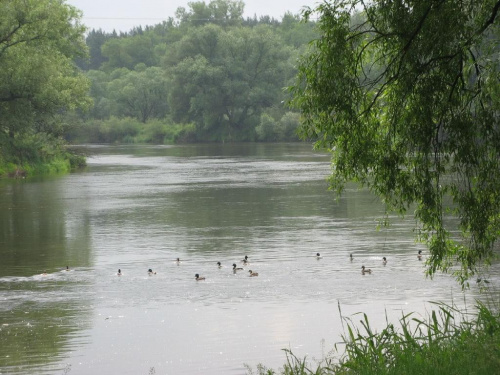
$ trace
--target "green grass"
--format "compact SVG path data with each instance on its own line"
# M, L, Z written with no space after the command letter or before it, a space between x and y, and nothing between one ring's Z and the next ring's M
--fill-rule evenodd
M78 155L67 149L63 140L41 133L15 136L17 137L11 139L4 137L0 137L0 177L27 177L37 175L58 174L67 173L71 170L85 166L85 157Z
M286 361L282 368L277 371L258 365L256 373L247 365L248 374L269 375L282 374L286 375L367 374L393 375L408 374L430 374L481 375L500 374L500 317L498 309L489 308L479 301L474 312L460 311L456 307L438 303L435 308L424 321L409 314L402 316L398 329L390 323L380 332L375 332L371 327L367 315L362 313L361 327L355 326L350 318L342 317L343 321L347 321L345 333L342 337L345 350L338 361L332 357L326 358L319 364L311 365L306 358L298 358L289 350L285 350Z

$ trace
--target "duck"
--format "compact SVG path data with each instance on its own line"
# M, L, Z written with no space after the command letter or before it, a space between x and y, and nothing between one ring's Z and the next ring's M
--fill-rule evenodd
M242 270L244 269L240 267L236 267L236 264L233 264L233 271Z
M64 271L70 271L69 268L69 266L66 266L66 270Z
M350 254L350 261L353 261L354 258L352 254Z
M195 274L195 279L198 281L205 280L205 277L200 277L199 274Z
M221 262L217 262L218 268L222 268Z
M316 254L316 258L318 259L322 258L319 252L317 253Z
M247 262L248 264L248 256L245 255L244 259L242 259L242 262L246 264Z
M121 269L118 269L117 276L121 276L122 274Z
M260 275L256 272L252 272L252 270L249 270L250 277L254 277Z
M154 271L150 268L149 270L148 268L148 274L151 275L155 275L156 273L157 272L152 272Z
M360 268L362 268L362 273L363 275L366 273L372 274L370 273L372 272L371 269L366 269L364 265Z
M383 257L383 262L382 260L383 265L386 265L387 264L387 260L386 257Z
M418 260L422 260L422 250L420 250L419 249L418 254L417 256Z
M180 258L176 258L176 263L179 264L181 263Z

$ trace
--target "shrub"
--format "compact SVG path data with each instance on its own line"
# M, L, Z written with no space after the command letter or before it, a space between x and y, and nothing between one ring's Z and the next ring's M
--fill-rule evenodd
M278 141L278 127L276 122L269 114L263 113L260 118L260 122L256 129L257 136L260 141Z

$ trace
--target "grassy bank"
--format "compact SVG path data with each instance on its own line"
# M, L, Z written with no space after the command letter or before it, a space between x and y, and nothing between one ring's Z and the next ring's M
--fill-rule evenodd
M111 144L115 143L122 144L169 144L197 142L195 124L175 124L168 120L163 120L153 119L145 123L139 121L131 117L121 118L112 117L105 120L89 120L85 122L80 122L66 132L65 137L73 143L84 143Z
M112 116L106 119L89 119L85 121L77 119L71 119L70 123L74 124L65 132L65 138L72 143L86 143L125 144L129 143L142 144L172 144L206 142L223 142L227 141L242 142L256 141L265 142L291 142L300 141L297 132L300 122L300 117L297 113L288 112L276 121L272 115L263 114L255 128L242 129L228 133L228 128L201 128L192 123L176 123L169 119L151 119L143 123L134 118L128 117L119 118Z
M85 166L85 158L81 156L73 155L69 153L66 155L60 155L50 159L51 160L40 161L33 163L28 162L20 163L4 162L0 161L0 177L13 178L22 178L30 176L41 175L66 173L77 168Z
M342 337L345 350L339 360L327 358L318 364L309 364L306 358L299 358L290 351L285 349L286 361L282 369L275 370L259 365L256 370L248 369L249 374L267 375L282 374L288 375L365 374L395 375L406 374L454 374L458 375L483 374L500 374L500 315L497 309L488 308L480 302L473 313L461 311L454 307L441 304L436 305L437 309L432 312L426 320L417 319L410 314L401 317L399 328L389 323L381 332L374 332L370 326L367 316L363 315L360 327L356 327L349 319L346 325L346 332Z
M66 173L71 170L85 166L85 157L77 154L67 148L65 142L60 139L52 138L42 134L29 135L31 136L17 137L13 139L2 138L0 144L0 177L5 178L23 178L29 176L47 174Z

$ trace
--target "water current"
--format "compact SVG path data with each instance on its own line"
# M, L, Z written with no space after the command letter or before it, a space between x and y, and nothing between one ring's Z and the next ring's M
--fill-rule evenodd
M63 176L0 181L0 374L246 374L245 364L255 369L258 363L277 369L286 361L282 349L290 349L299 357L307 356L313 363L330 354L335 344L342 348L343 316L359 322L359 311L367 314L374 327L383 327L387 319L397 321L404 312L423 316L433 308L430 300L472 306L479 293L474 287L464 294L451 276L437 275L432 281L423 275L427 248L415 242L414 220L391 217L392 226L377 230L378 220L384 217L384 206L367 191L352 185L338 201L328 188L329 154L314 152L308 144L231 144L227 145L152 146L87 146L88 166L85 170ZM494 265L489 278L498 284L498 265ZM362 264L374 271L369 275L361 275ZM417 250L423 250L423 260L417 258ZM233 272L232 264L244 270ZM250 278L249 270L260 274ZM195 274L206 278L196 282ZM148 268L157 273L149 276Z

